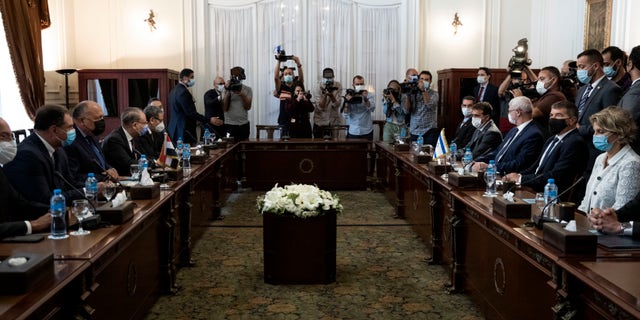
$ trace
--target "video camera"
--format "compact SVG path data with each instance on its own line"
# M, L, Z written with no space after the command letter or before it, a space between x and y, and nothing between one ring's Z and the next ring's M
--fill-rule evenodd
M286 53L284 49L281 49L281 45L277 46L274 52L275 59L281 62L282 62L293 59L293 55L286 55Z
M566 89L568 89L575 88L578 83L579 83L577 77L577 66L575 61L570 63L569 64L569 72L565 75L561 76L560 83L561 88L564 93Z
M325 94L330 93L338 89L338 87L334 86L334 74L332 69L330 68L325 68L323 71L323 80L324 88L322 89L322 93Z
M520 79L522 73L524 69L532 64L532 60L528 58L528 42L527 37L519 40L516 46L512 50L514 53L509 62L509 66L510 74L512 78Z
M418 87L419 80L419 76L415 75L410 77L409 81L400 84L401 88L401 93L406 93L415 94L420 92L420 90Z
M524 83L520 77L516 83L511 83L508 88L505 92L505 96L510 100L514 97L510 90L520 89L523 95L531 99L537 98L540 96L537 91L536 88L537 81L529 83Z
M363 99L362 95L362 91L358 91L348 88L350 89L346 89L345 98L345 102L347 102L351 104L358 104L362 103ZM348 95L352 96L350 100L346 100L346 96L348 96Z
M237 92L241 91L242 87L242 80L246 80L246 76L244 72L244 69L240 67L235 67L231 69L231 75L229 83L229 90L234 91L232 92Z

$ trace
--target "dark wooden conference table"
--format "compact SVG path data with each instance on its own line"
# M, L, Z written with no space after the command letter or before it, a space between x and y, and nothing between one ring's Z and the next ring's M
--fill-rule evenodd
M401 218L407 219L427 246L430 256L428 263L442 265L451 277L447 288L453 293L470 295L487 318L518 319L547 319L563 317L567 319L640 319L640 278L634 274L640 270L640 250L609 250L599 247L595 257L567 256L542 241L542 231L523 227L524 219L506 219L491 213L491 198L484 198L480 189L454 187L427 165L414 163L408 152L398 152L385 143L354 140L292 140L287 141L271 140L245 141L212 151L210 157L194 167L190 175L174 182L155 199L137 201L133 219L120 225L94 230L87 236L25 244L0 243L0 258L19 252L54 253L54 277L44 281L26 294L0 296L0 319L67 319L74 317L101 319L140 319L159 295L177 292L175 275L178 268L192 265L191 248L205 230L193 227L218 217L228 195L237 188L236 180L242 180L243 186L261 190L268 190L276 183L314 183L331 190L366 189L371 160L376 159L375 180ZM532 198L532 193L520 189L515 197ZM583 216L576 215L579 224L587 224Z

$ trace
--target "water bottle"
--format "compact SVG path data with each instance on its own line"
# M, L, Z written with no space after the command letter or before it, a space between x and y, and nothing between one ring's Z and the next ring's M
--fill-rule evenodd
M178 155L178 157L180 157L182 156L183 142L182 137L179 137L177 141L176 142L176 151Z
M469 147L466 147L462 162L463 162L464 169L465 173L468 173L470 169L470 165L473 161L473 155Z
M546 216L552 219L556 219L555 212L555 204L557 203L558 189L557 185L555 183L554 179L550 178L544 188L544 192L545 206L547 207L546 212Z
M492 197L496 195L497 194L496 189L496 169L495 162L494 160L490 160L485 172L484 177L486 184L486 195Z
M456 156L457 150L457 145L456 143L452 143L449 147L449 164L454 168L455 168L457 160L457 154Z
M205 128L205 130L203 136L203 141L204 145L208 145L211 144L211 133L208 128Z
M424 140L422 135L419 135L416 141L416 153L418 153L422 151L423 143L424 145Z
M66 218L66 211L65 198L62 193L61 189L55 189L50 201L50 213L52 217L51 228L51 232L48 238L51 239L64 239L68 237L67 231Z
M188 177L190 175L191 171L190 157L191 157L190 145L189 144L185 144L183 145L182 154L182 163L183 175L184 177Z
M88 173L87 180L86 178L85 185L85 195L88 200L90 204L90 210L94 213L95 202L97 198L98 194L98 185L97 180L95 177L94 173Z
M140 173L140 177L141 177L143 172L148 169L149 164L145 154L141 154L140 158L138 162Z

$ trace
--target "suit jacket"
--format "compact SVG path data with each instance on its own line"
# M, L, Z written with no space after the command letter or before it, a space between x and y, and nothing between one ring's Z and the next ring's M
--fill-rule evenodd
M591 141L591 137L594 133L589 120L589 117L603 109L612 105L617 105L621 96L621 89L612 81L605 77L592 90L585 104L583 113L578 118L578 122L580 126L579 131L581 135ZM579 102L587 89L588 85L584 85L579 89L574 103L579 107Z
M105 155L107 163L117 170L118 174L121 176L130 176L130 164L138 164L138 159L135 153L131 151L123 127L120 126L109 134L105 139L102 146L104 155Z
M46 204L30 201L25 198L13 188L5 174L3 169L0 167L0 222L6 222L22 220L33 220L47 213L49 206ZM13 230L9 224L3 227ZM26 225L23 233L26 232Z
M74 126L77 133L76 138L72 144L64 148L69 160L69 168L74 180L77 182L82 184L86 179L88 173L94 173L98 181L103 181L108 177L103 172L112 167L106 162L106 158L102 151L101 147L98 143L97 138L90 133L86 136L83 135L78 128ZM104 163L104 165L100 160L94 150L94 146L101 156Z
M476 129L471 123L470 118L469 121L463 121L458 127L455 138L452 141L452 143L456 143L457 146L462 147L467 145L471 139Z
M197 112L193 96L191 94L185 85L179 82L171 91L169 95L170 120L167 131L173 141L177 141L181 136L185 143L190 143L192 144L197 142L197 138L196 125L198 121L205 125L209 122L207 118Z
M136 150L140 152L140 154L144 154L149 161L150 167L154 166L155 162L158 158L163 147L164 135L162 132L150 132L140 136L134 138L134 141Z
M522 184L533 188L538 192L543 191L548 179L553 178L560 192L564 191L573 183L576 178L584 172L586 166L588 153L585 142L577 130L572 130L555 146L544 165L536 175L536 170L547 147L553 140L555 136L550 137L546 142L542 149L537 161L530 167L521 173L522 175L521 180ZM584 191L574 190L573 194L580 194Z
M210 119L212 117L217 117L224 121L224 114L222 102L219 98L220 96L217 90L211 89L206 92L204 96L205 116L206 119ZM216 137L224 137L226 134L225 126L214 126L207 122L207 126L211 132L215 133Z
M9 181L16 190L28 200L44 204L48 206L54 189L62 189L67 202L70 203L74 199L80 199L84 197L81 190L74 190L73 188L82 188L84 185L74 181L69 169L68 160L65 152L63 148L57 148L54 154L55 160L55 165L44 144L36 133L30 135L22 142L18 146L18 150L15 158L4 166L5 173ZM55 173L56 170L69 181L73 186L69 186L59 177Z
M485 90L482 100L478 101L479 102L481 101L490 103L493 109L492 116L492 120L494 120L494 123L499 123L500 113L500 98L498 94L498 87L490 83L488 83ZM473 96L476 97L478 96L480 85L478 84L473 90Z
M621 99L618 105L631 113L636 124L640 128L640 81L636 81L628 90ZM640 152L640 130L636 131L636 139L630 144L636 153Z
M6 222L0 223L0 239L8 237L18 236L21 235L25 235L27 231L27 227L24 221L15 221L13 222Z
M517 128L513 128L506 136L494 153L495 158L505 146L509 143L508 147L498 162L496 157L496 165L498 172L504 173L519 172L528 169L540 155L542 146L544 142L543 133L532 120L529 124L528 123L510 144L509 141Z
M489 161L492 154L502 141L502 135L498 128L492 120L489 120L489 122L479 129L476 129L471 140L467 146L472 150L474 161L490 162Z

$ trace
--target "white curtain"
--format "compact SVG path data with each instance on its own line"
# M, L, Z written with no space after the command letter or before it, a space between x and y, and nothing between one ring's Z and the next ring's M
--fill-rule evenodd
M313 91L318 85L323 67L333 67L337 79L346 87L351 87L353 75L363 75L368 86L375 93L377 101L381 99L381 93L390 79L399 79L405 72L399 70L399 51L404 47L398 34L399 26L400 1L390 5L365 6L353 0L317 0L313 1L293 0L239 0L235 1L210 1L208 26L211 37L208 41L205 54L208 61L214 62L216 74L223 74L228 80L230 67L239 66L244 67L247 77L245 84L253 88L253 106L249 113L252 132L250 136L255 137L255 124L276 125L280 102L273 96L275 60L273 52L277 45L281 45L287 53L299 56L303 66L306 88ZM374 119L383 119L381 107L374 112ZM294 61L288 61L286 65L295 66Z

